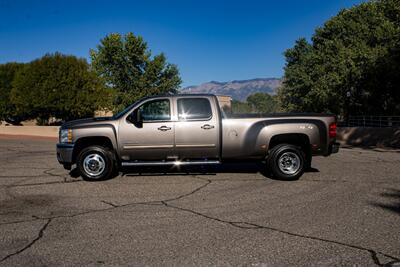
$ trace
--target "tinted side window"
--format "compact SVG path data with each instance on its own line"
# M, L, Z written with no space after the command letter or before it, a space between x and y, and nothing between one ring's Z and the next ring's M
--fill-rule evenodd
M140 111L142 116L143 121L152 121L165 120L169 120L171 119L170 110L170 101L167 99L162 99L160 100L156 100L147 102L141 106L139 108Z
M178 99L177 103L178 107L178 116L179 120L203 120L201 119L207 120L211 118L212 116L212 112L209 100L205 98L180 98L182 99Z

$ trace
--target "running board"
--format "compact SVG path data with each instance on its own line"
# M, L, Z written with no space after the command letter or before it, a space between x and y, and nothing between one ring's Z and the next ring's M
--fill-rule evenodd
M125 167L130 166L166 166L173 165L177 166L188 165L213 165L220 164L221 162L217 160L208 160L206 161L144 161L126 162L122 162L121 165Z

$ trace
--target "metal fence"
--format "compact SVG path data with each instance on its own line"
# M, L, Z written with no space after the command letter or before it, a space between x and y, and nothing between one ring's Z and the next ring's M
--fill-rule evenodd
M376 127L380 128L393 127L400 127L400 116L349 116L348 121L344 120L339 120L339 126L346 127Z

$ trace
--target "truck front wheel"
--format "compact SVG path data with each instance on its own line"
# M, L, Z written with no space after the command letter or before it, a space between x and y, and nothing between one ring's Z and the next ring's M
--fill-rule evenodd
M267 159L267 167L270 171L273 177L278 179L285 180L297 180L303 174L306 167L306 157L304 152L298 147L294 145L288 144L281 144L272 148Z
M87 181L94 181L103 180L107 179L111 177L113 173L115 165L113 160L112 153L109 149L101 146L91 146L83 149L78 155L76 164L79 171L83 179Z

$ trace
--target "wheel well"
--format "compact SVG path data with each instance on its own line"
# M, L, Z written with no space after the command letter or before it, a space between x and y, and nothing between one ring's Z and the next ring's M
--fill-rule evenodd
M108 137L104 137L98 136L100 137L83 137L79 139L75 142L73 153L72 160L75 164L77 157L81 150L85 148L90 146L97 145L109 148L110 150L114 149L111 141Z
M310 140L306 134L280 134L272 137L269 143L268 150L270 150L277 145L285 143L286 144L290 144L295 145L301 147L302 151L308 156L312 155L311 154Z

